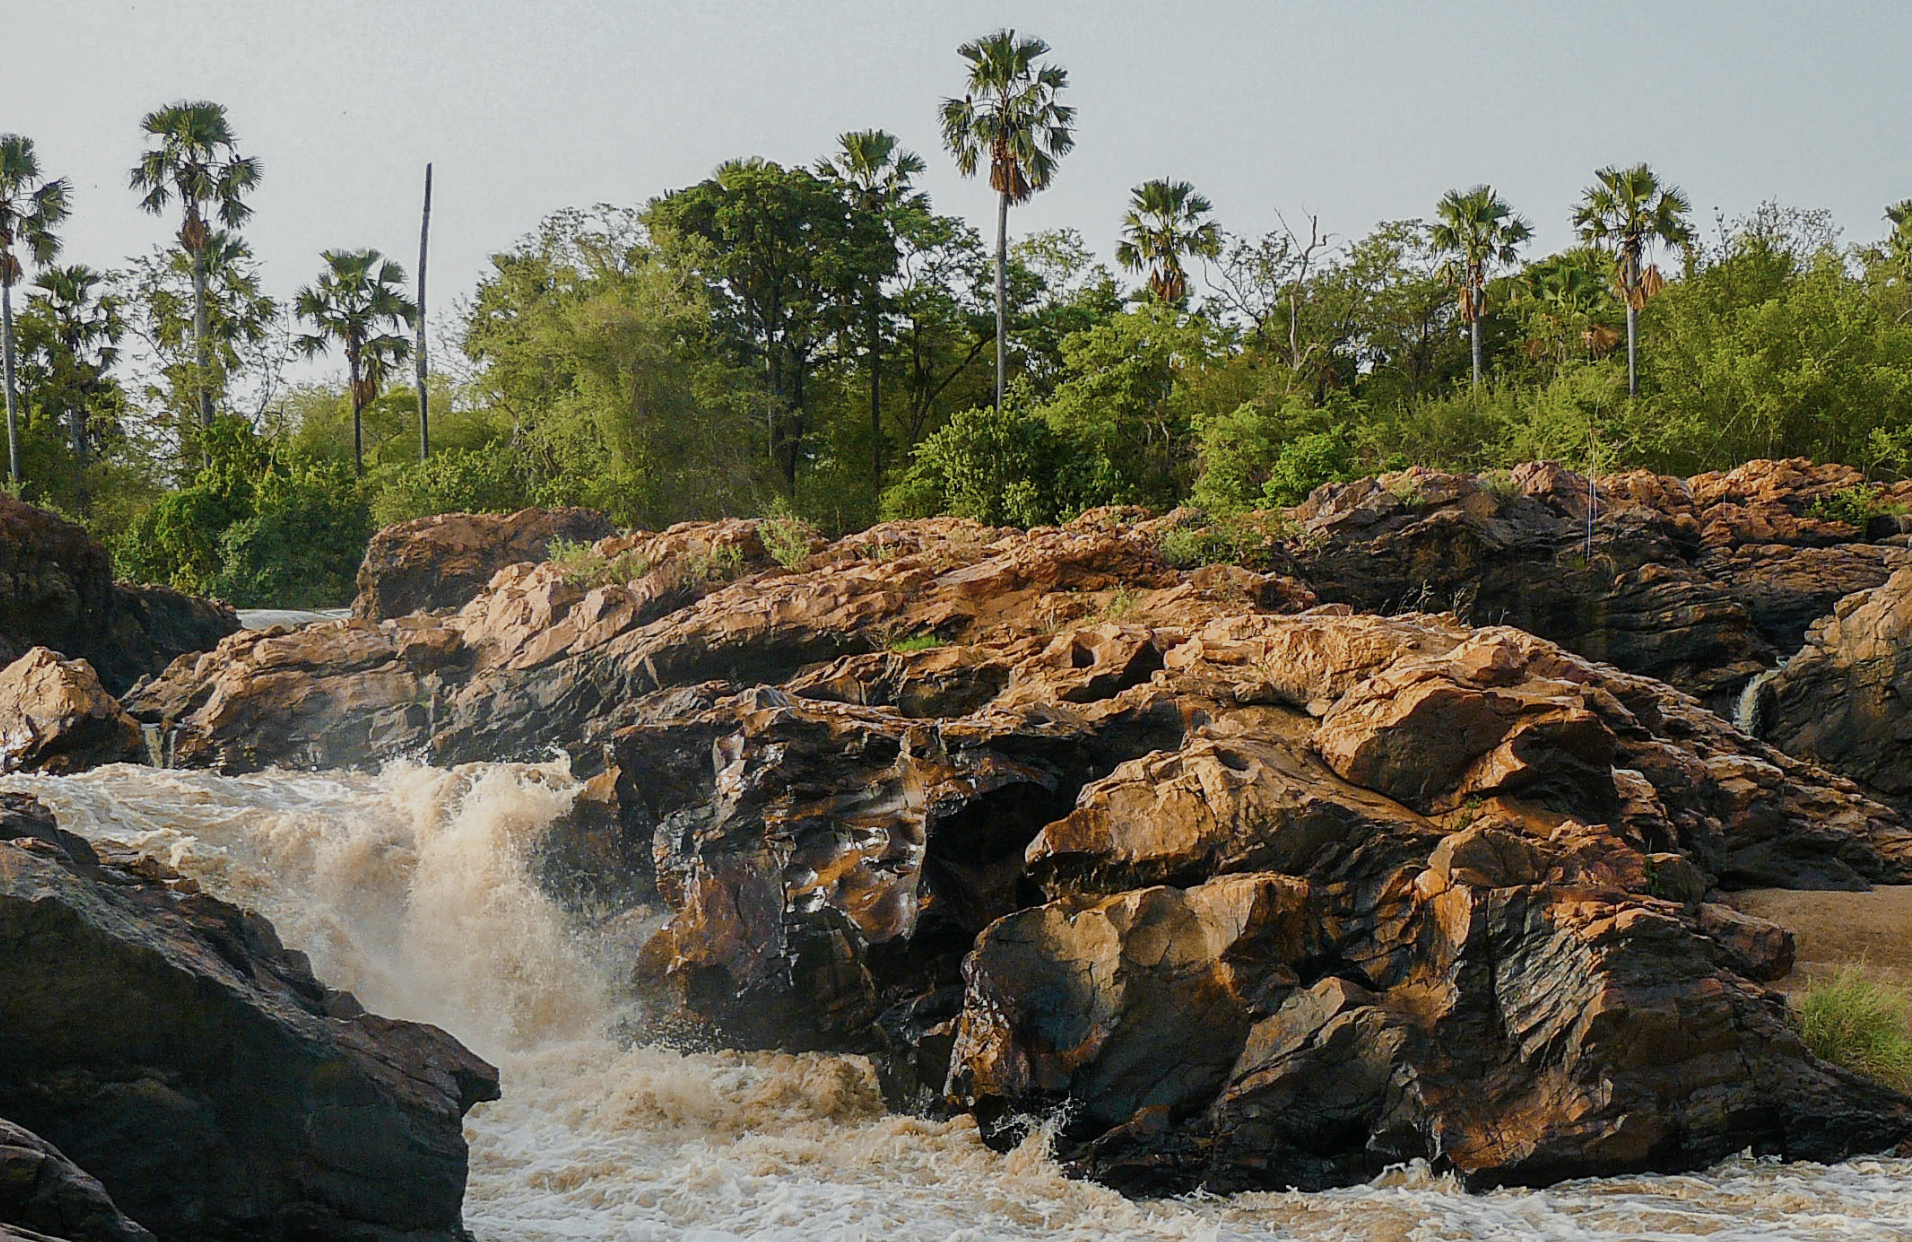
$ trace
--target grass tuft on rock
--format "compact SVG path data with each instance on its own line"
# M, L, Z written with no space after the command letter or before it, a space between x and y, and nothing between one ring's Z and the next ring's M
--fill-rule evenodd
M1865 978L1856 968L1847 967L1831 981L1815 985L1796 999L1794 1016L1804 1041L1816 1055L1831 1063L1866 1075L1899 1091L1912 1093L1912 1020L1907 1013L1912 1001L1905 989L1884 985Z

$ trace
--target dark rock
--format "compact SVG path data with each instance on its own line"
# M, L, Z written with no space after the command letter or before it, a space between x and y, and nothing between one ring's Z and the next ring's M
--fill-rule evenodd
M282 949L267 920L209 897L152 860L101 854L57 828L36 802L19 795L0 795L0 997L0 1111L31 1127L100 1179L118 1205L163 1237L285 1240L324 1237L421 1242L458 1240L467 1162L460 1118L474 1103L497 1097L497 1073L436 1028L370 1016L314 979L302 955Z
M372 537L358 575L354 615L364 620L385 620L417 611L460 607L480 592L498 570L514 564L545 560L551 541L594 542L612 533L606 516L581 507L551 510L527 509L509 514L443 514L410 520L381 530Z
M0 1236L5 1236L7 1226L16 1226L73 1242L153 1242L153 1234L121 1214L102 1185L49 1143L19 1126L0 1118Z
M1898 571L1885 585L1841 599L1833 613L1814 625L1801 651L1764 687L1760 731L1783 750L1821 763L1885 793L1902 797L1912 794L1912 569Z
M33 646L45 646L70 659L86 659L108 691L119 695L142 676L158 673L180 654L207 649L240 626L235 614L228 608L160 587L115 585L106 550L82 528L27 504L0 495L0 662L12 662Z

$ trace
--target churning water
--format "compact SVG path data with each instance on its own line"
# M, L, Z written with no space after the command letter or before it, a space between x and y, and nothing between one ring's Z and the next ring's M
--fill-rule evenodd
M1060 1175L1036 1138L1008 1156L986 1150L968 1120L934 1121L885 1114L869 1065L855 1057L680 1052L618 1040L622 1006L605 963L627 952L640 927L609 935L572 926L532 883L526 857L547 825L568 808L577 788L562 765L476 765L451 772L397 763L378 775L268 773L238 778L120 765L69 778L9 777L0 786L38 794L70 831L139 848L196 877L207 890L265 912L330 985L352 989L373 1011L437 1023L501 1066L505 1096L467 1119L473 1159L465 1220L480 1242L770 1239L964 1240L999 1239L1305 1239L1412 1242L1458 1239L1650 1240L1707 1237L1720 1242L1912 1239L1912 1160L1865 1160L1832 1167L1734 1161L1701 1175L1575 1182L1545 1190L1469 1195L1421 1169L1404 1169L1349 1191L1136 1202Z

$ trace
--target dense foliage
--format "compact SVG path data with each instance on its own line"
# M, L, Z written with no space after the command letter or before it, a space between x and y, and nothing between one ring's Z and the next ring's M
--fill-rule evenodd
M1580 240L1557 254L1532 254L1527 218L1487 186L1452 191L1427 212L1344 238L1311 218L1254 235L1232 234L1191 184L1155 177L1109 208L1128 289L1072 229L1006 237L1007 207L1049 183L1079 128L1041 41L991 36L963 53L988 90L942 103L946 144L965 168L991 171L1001 252L913 184L924 162L881 130L856 131L807 167L744 157L638 207L561 211L493 258L450 339L432 347L432 457L419 461L416 396L400 374L415 313L406 270L369 249L328 251L318 279L289 303L271 297L241 231L260 172L216 103L180 103L145 118L146 153L129 178L143 205L182 220L176 241L111 271L53 263L70 192L37 165L15 158L0 193L0 220L16 221L3 255L19 494L81 519L110 542L124 574L255 605L341 604L366 537L380 524L434 512L581 503L630 526L771 510L837 533L889 516L952 513L997 523L1051 523L1098 504L1195 505L1218 517L1298 502L1320 483L1410 464L1484 470L1536 457L1691 474L1766 455L1842 459L1884 476L1912 470L1912 204L1894 204L1876 244L1844 246L1826 214L1769 206L1699 237L1680 191L1646 167L1599 169L1580 203L1553 205ZM286 387L286 359L331 348L341 371L330 384ZM999 288L1003 392L996 398Z

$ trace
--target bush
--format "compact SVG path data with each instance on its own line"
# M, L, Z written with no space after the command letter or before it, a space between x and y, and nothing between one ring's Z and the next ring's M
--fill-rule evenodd
M228 526L219 538L219 568L209 584L213 593L238 606L316 608L348 605L356 591L356 574L372 532L370 515L348 471L338 463L329 464L267 475L256 490L254 515Z
M424 462L406 465L381 476L371 505L372 517L378 527L432 514L452 512L513 512L532 503L523 460L506 446L475 449L454 449L438 452Z
M1912 1026L1908 1026L1908 1004L1912 1002L1905 990L1868 981L1853 968L1845 968L1832 982L1816 985L1797 999L1795 1017L1803 1040L1816 1055L1833 1064L1867 1075L1899 1091L1912 1091Z
M651 570L648 562L639 551L630 548L609 557L593 543L560 539L551 540L547 549L547 562L553 565L567 583L587 590L599 586L628 583L644 576Z
M1904 506L1883 500L1877 489L1868 485L1856 485L1818 499L1810 507L1811 516L1825 520L1844 522L1857 527L1862 531L1874 517L1904 513Z
M1063 481L1073 462L1069 444L1041 416L1027 409L1027 391L1017 390L1001 411L986 407L960 412L942 429L918 445L909 475L884 495L884 517L915 517L946 513L991 525L1035 526L1050 523L1075 506Z
M1189 524L1173 528L1161 537L1159 546L1163 559L1178 569L1192 569L1214 564L1235 564L1257 569L1266 567L1274 558L1274 550L1290 531L1290 524L1277 515L1254 513L1218 517L1206 525Z
M795 514L786 501L780 498L772 505L770 513L760 520L758 528L759 537L772 558L785 569L796 570L808 555L811 542L819 535L816 527Z

